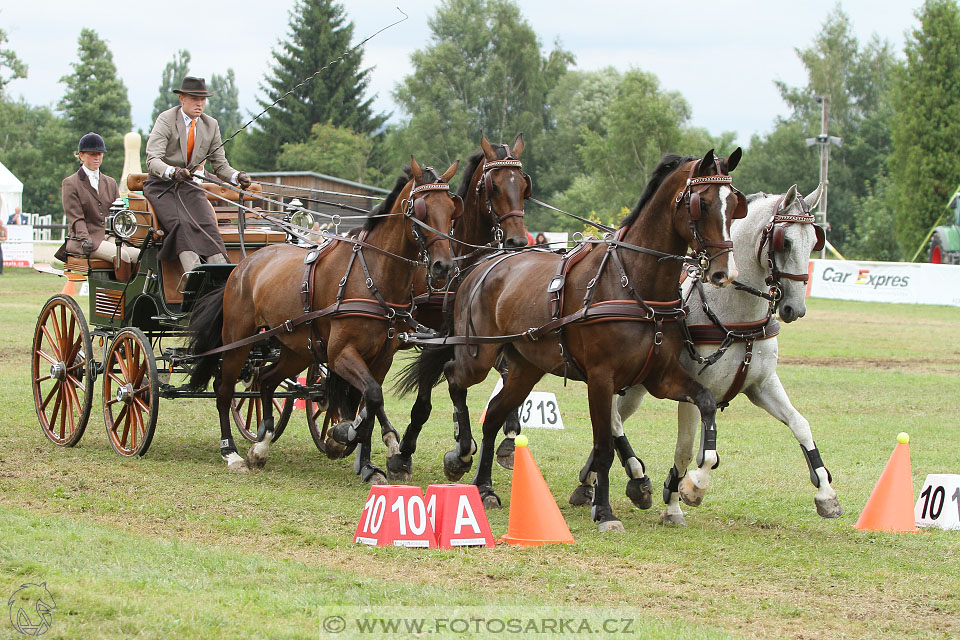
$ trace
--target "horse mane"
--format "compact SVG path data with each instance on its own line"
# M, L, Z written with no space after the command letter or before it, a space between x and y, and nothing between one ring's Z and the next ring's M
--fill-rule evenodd
M456 193L465 201L468 193L472 185L472 178L477 168L484 158L484 152L480 150L470 155L467 159L463 175L459 186Z
M768 194L761 191L756 193L746 195L746 201L748 205L756 200L768 197Z
M369 231L373 229L379 222L385 218L377 216L383 213L388 213L394 205L400 193L412 176L409 167L405 167L403 175L398 176L391 191L383 201L371 210L363 226L364 230Z
M653 171L649 180L640 198L638 203L628 216L622 221L621 226L628 226L635 222L639 217L640 213L656 192L668 176L679 167L690 161L699 159L695 156L681 156L677 154L665 154Z

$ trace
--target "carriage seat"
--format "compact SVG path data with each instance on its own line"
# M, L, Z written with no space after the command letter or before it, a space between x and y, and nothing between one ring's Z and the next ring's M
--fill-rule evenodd
M114 265L112 261L103 260L95 258L90 258L73 254L68 254L64 270L72 271L77 273L86 274L91 270L108 270L113 271Z

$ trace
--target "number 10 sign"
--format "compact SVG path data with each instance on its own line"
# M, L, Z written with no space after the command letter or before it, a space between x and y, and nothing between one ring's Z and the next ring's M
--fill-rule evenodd
M954 474L929 474L926 478L919 498L915 506L915 521L918 526L932 526L944 529L960 529L960 475Z
M534 392L530 393L519 407L519 419L521 428L564 429L558 402L555 394L551 392ZM491 394L490 399L497 395L502 387L502 380L498 377L496 386ZM480 423L484 420L481 416Z

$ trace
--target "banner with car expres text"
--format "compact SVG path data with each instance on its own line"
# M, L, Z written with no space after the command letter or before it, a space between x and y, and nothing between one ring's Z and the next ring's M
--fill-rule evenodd
M862 301L960 306L960 265L949 265L937 264L825 260L810 260L807 296Z

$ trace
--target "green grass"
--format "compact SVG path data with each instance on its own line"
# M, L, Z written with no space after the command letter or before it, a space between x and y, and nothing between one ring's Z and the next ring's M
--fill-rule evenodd
M211 400L162 401L156 437L145 459L120 460L105 438L99 389L85 437L76 449L56 448L40 433L29 388L29 354L37 312L63 282L51 276L10 268L0 279L0 557L0 599L24 584L46 582L57 604L48 638L316 638L320 617L335 607L367 606L372 612L434 614L457 606L476 613L518 606L534 613L593 609L635 619L642 638L954 638L960 635L960 531L898 536L851 529L892 451L898 431L910 432L915 493L928 473L959 473L960 309L810 300L806 319L782 328L780 374L796 406L809 420L846 514L835 521L817 517L805 463L789 430L741 398L718 417L721 461L702 507L686 509L687 528L666 528L658 523L660 507L638 512L623 495L625 480L618 466L612 476L612 504L628 532L599 535L586 510L566 505L591 438L584 385L547 378L539 388L559 394L565 431L529 431L532 450L577 542L571 546L434 551L366 548L351 542L368 489L352 473L352 461L327 461L315 448L298 411L262 473L243 476L228 473L219 457L216 411ZM649 399L626 429L658 488L673 460L676 404ZM441 456L452 445L451 405L441 386L415 461L416 484L443 483ZM507 508L488 514L495 537L507 531L510 473L495 466L494 480ZM387 395L387 411L398 426L405 425L411 401ZM492 378L469 394L474 421L494 384ZM2 614L0 638L20 637ZM383 447L376 446L375 461L383 462Z

